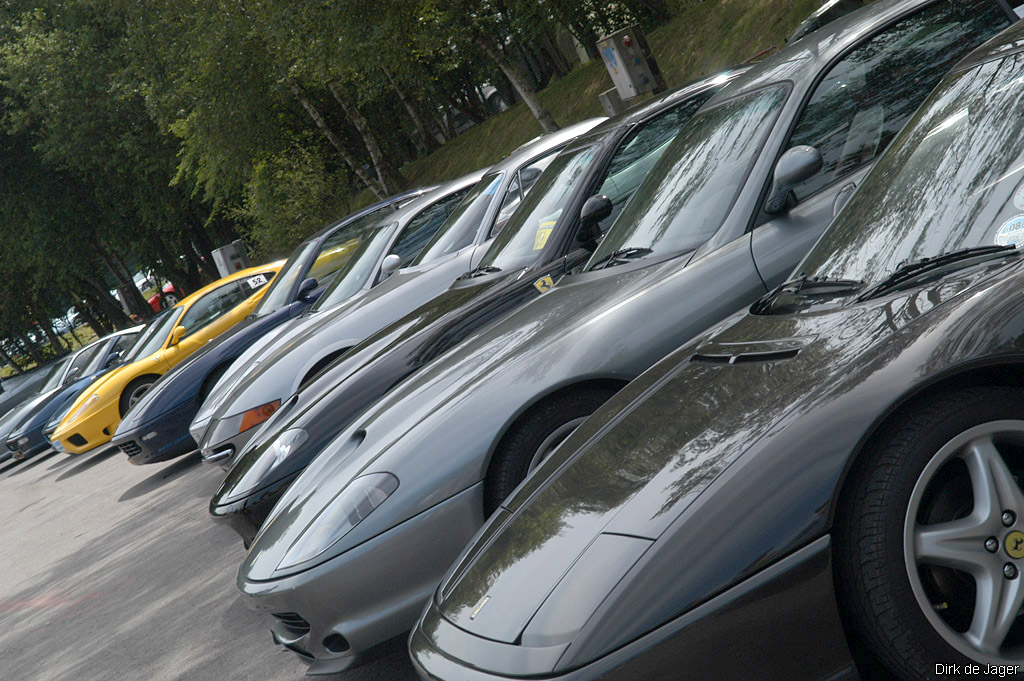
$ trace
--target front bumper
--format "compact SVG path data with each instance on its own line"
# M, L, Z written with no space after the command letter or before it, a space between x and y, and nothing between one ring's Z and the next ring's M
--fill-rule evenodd
M482 524L482 483L474 486L331 560L300 573L269 581L248 581L240 570L237 583L247 605L254 610L275 614L277 621L273 628L274 639L310 664L309 674L332 674L358 664L364 655L379 645L410 629L450 564Z
M127 455L130 463L140 465L160 462L185 455L196 450L197 446L189 431L188 427L198 408L196 399L192 398L174 409L132 430L125 432L117 432L111 442Z
M222 505L214 505L212 499L209 511L215 522L229 526L241 536L244 546L248 548L276 503L301 471L299 471L242 499Z
M48 451L52 448L50 442L46 439L41 430L33 432L25 432L10 436L6 443L7 450L13 458L21 460L27 459L38 455ZM19 440L26 440L28 441L19 444Z
M120 421L117 405L112 402L97 408L73 425L68 423L69 427L58 427L51 437L51 441L58 450L73 455L83 454L103 446L110 441Z
M860 677L848 647L835 596L832 573L830 539L826 536L651 632L586 665L560 673L550 672L572 643L552 648L531 648L482 639L445 620L433 598L409 639L410 654L416 671L424 681L510 681L524 677L562 681L634 681L638 679L688 679L694 681L746 681L752 678L783 681L859 681Z

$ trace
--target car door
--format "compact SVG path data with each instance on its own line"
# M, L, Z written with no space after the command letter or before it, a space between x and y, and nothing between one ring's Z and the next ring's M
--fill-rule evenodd
M762 213L762 223L753 230L751 246L756 265L768 289L784 281L802 256L808 251L858 186L887 146L945 74L960 58L1010 24L1008 16L995 0L973 0L969 2L940 2L931 4L862 40L828 68L808 95L783 151L802 145L813 146L822 155L822 169L794 188L797 204L786 213L772 217Z

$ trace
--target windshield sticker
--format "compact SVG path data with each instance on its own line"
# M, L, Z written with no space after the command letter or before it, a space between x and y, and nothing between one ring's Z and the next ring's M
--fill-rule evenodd
M542 294L547 292L549 290L555 285L551 276L546 276L539 279L534 283L534 287Z
M1000 246L1024 244L1024 215L1019 215L1010 219L1000 227L995 236L995 243Z
M1016 208L1020 210L1024 211L1024 184L1023 182L1017 190L1013 198L1013 203Z
M247 283L252 289L256 289L263 286L267 283L267 278L263 274L259 274L248 278Z
M549 238L552 232L555 221L547 221L540 224L535 236L533 250L538 251L544 249Z

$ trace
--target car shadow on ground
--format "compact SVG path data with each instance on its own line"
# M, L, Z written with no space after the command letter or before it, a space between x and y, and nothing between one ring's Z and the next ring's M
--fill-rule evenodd
M179 459L170 465L159 468L155 474L134 485L118 498L119 503L130 500L147 494L159 488L183 474L201 462L201 454L197 451Z
M69 469L56 478L55 481L59 482L75 476L82 473L114 456L121 452L118 448L112 447L91 456L77 463L74 467Z
M31 458L25 461L24 465L17 470L11 473L9 477L14 477L23 474L42 463L54 457L58 453L55 449L51 451Z
M0 628L0 650L4 650L2 679L77 679L83 681L106 681L119 678L146 679L153 681L213 681L258 678L264 681L300 681L305 668L291 653L277 652L269 639L270 616L247 609L234 586L234 575L243 552L232 531L208 521L202 504L219 482L216 472L180 460L152 477L175 481L154 487L144 501L124 504L125 513L99 530L90 530L90 500L99 499L114 480L119 462L75 480L53 501L59 514L31 528L40 543L75 542L64 554L41 565L14 588L0 586L0 617L13 616L19 625ZM322 678L340 681L416 681L416 677L402 645L394 655L343 674ZM70 532L61 523L68 519L67 508L75 508L83 520L70 521L76 536L57 540ZM4 531L17 532L17 524L10 524Z
M10 459L3 464L0 468L0 475L21 465L23 462L22 460Z

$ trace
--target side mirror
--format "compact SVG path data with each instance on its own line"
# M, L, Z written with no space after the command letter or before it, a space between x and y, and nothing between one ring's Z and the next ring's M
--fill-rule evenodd
M580 236L583 242L597 242L601 236L599 224L613 212L614 207L610 199L606 195L596 194L587 199L580 210L580 217L582 229Z
M184 326L179 325L174 328L172 332L169 346L174 346L178 344L187 331Z
M317 279L311 277L304 280L300 284L296 294L296 299L306 301L310 293L316 289L319 285Z
M820 153L816 148L805 145L800 145L787 150L781 157L775 167L773 187L764 209L767 214L774 215L785 213L796 205L796 198L793 190L795 186L815 175L823 167L823 160Z
M402 263L401 257L393 253L386 256L383 260L381 266L381 270L382 278L385 278L389 276L395 271L399 269Z

